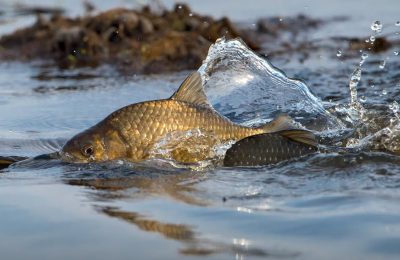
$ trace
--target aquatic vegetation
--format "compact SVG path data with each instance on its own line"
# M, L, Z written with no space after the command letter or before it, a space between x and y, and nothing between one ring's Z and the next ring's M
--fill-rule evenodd
M0 40L1 51L0 58L15 60L50 59L63 68L86 66L92 67L106 63L116 65L122 69L131 72L149 73L195 69L201 64L211 43L221 36L232 38L241 37L254 49L258 49L258 45L236 28L228 18L223 18L218 20L192 12L187 5L177 4L173 10L164 10L160 13L152 11L148 5L139 10L119 8L103 12L96 15L88 15L76 18L70 18L57 13L49 18L40 17L33 26L18 30L11 34L3 36Z

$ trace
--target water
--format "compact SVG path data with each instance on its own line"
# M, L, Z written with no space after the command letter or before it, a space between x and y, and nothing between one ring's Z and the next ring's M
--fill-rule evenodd
M400 45L379 54L370 53L361 65L362 53L349 57L346 47L336 45L309 53L309 58L302 63L298 62L296 53L266 60L255 55L238 41L228 42L222 40L214 45L200 70L205 81L207 94L216 109L231 119L247 125L256 125L271 119L281 112L289 113L299 124L315 131L323 144L340 148L328 153L316 154L293 162L258 168L207 168L194 172L157 161L135 165L116 162L106 164L70 165L56 161L24 161L0 173L0 251L3 259L133 259L175 259L207 257L211 259L293 259L398 259L400 255L400 163L399 96L400 91L399 60L393 53ZM68 138L97 122L116 109L131 103L169 97L189 72L182 72L165 75L121 75L111 67L105 66L94 69L58 70L41 63L1 62L0 70L0 155L33 156L58 150ZM324 37L329 40L334 28L348 28L347 34L360 33L366 40L371 35L370 24L378 19L382 20L385 30L392 30L398 18L392 13L397 2L393 0L391 8L376 7L382 17L360 17L324 27L309 34L310 38ZM297 3L311 12L316 12L319 3ZM229 14L241 13L241 2L230 7ZM222 12L222 3L203 7ZM280 4L275 9L294 13ZM356 3L350 10L367 6ZM343 52L339 59L336 55L338 48ZM379 68L382 61L386 61L384 69ZM17 18L13 26L20 26ZM244 20L254 18L249 14ZM363 34L356 28L364 28Z
M380 21L377 21L373 22L371 26L371 30L376 33L378 33L382 32L383 25L382 24Z

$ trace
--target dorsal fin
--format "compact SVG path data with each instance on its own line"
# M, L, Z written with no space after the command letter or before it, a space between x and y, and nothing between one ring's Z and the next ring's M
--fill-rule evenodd
M200 74L198 71L194 72L186 78L180 86L178 90L172 95L170 99L186 102L198 105L203 105L210 106L210 105L204 92L204 91Z

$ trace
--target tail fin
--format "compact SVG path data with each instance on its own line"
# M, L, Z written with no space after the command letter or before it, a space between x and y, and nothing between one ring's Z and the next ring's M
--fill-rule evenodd
M306 130L300 129L295 124L294 120L287 115L280 115L272 121L260 127L265 133L276 133L281 135L294 141L306 144L313 146L317 146L317 142L315 136L312 132Z
M279 131L291 129L298 129L298 126L296 126L293 120L290 116L286 115L281 115L279 116L270 122L266 124L259 127L261 129L266 133L278 132Z
M277 132L277 134L281 134L280 135L297 142L305 144L312 146L317 147L318 144L314 134L311 132L306 130L298 129L293 129L291 130L285 130Z

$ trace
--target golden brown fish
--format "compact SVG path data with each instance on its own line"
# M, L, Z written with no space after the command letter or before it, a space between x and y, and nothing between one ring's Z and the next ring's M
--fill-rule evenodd
M212 156L215 145L231 141L237 141L248 136L285 130L292 128L290 121L287 117L279 117L270 123L256 128L247 127L235 124L215 111L208 102L202 86L200 74L196 72L188 77L181 85L179 89L168 99L143 102L130 105L116 111L94 126L77 135L67 142L60 153L64 161L79 162L104 161L120 159L136 162L155 157L169 158L182 163L193 163L203 160ZM154 153L163 139L176 133L181 133L199 130L200 134L185 139L180 143L179 139L172 141L180 145L172 146L167 155ZM307 131L297 129L289 138L313 145L315 141L313 134ZM292 131L284 131L281 135L290 134ZM183 137L177 135L177 139Z

